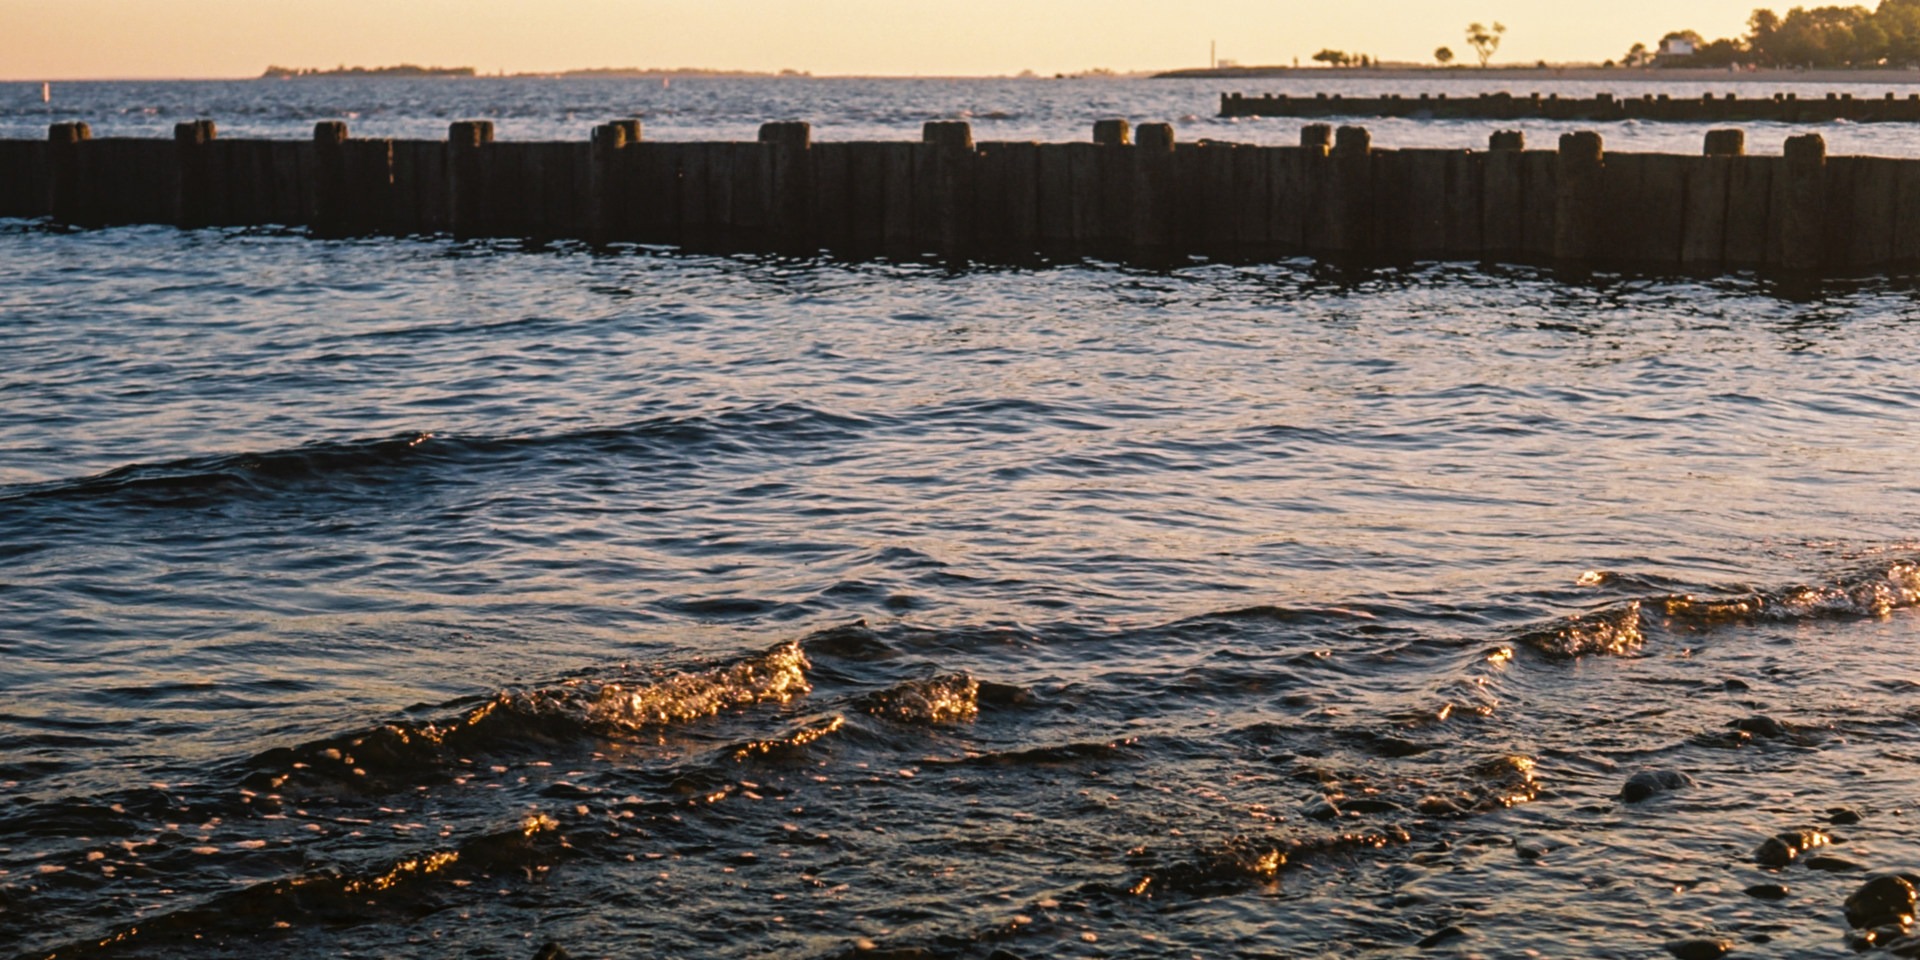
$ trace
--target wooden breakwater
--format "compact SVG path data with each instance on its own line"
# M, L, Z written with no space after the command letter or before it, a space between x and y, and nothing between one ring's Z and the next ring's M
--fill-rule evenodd
M1604 122L1632 120L1667 122L1764 122L1805 123L1844 120L1855 122L1920 122L1920 92L1900 97L1890 91L1882 97L1855 97L1850 93L1828 93L1823 97L1800 98L1796 93L1776 93L1769 97L1741 98L1731 92L1721 96L1675 97L1663 93L1618 98L1607 92L1589 98L1534 94L1521 97L1502 92L1460 97L1427 94L1356 97L1322 93L1308 96L1221 94L1221 117L1359 118L1364 117L1440 119L1545 120Z
M1740 129L1710 130L1701 155L1607 154L1595 132L1566 133L1554 150L1528 150L1520 132L1495 133L1486 149L1375 149L1365 128L1308 125L1289 147L1176 142L1171 125L1100 121L1089 143L974 142L965 122L928 122L919 142L814 142L806 123L768 123L753 142L653 142L630 120L601 125L587 142L497 142L488 122L454 122L447 141L355 139L341 122L319 123L311 141L221 140L207 120L180 124L173 140L91 138L82 124L54 124L46 141L0 141L0 216L42 217L77 226L143 223L207 226L287 225L323 236L441 234L667 244L706 251L1017 259L1035 255L1164 261L1191 255L1247 260L1296 255L1377 260L1448 259L1612 265L1705 272L1754 267L1799 271L1864 272L1920 262L1920 160L1828 156L1818 134L1788 138L1783 156L1748 156Z

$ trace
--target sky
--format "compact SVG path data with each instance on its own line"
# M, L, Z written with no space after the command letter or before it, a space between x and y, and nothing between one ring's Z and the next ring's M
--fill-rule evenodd
M1318 49L1333 48L1393 60L1428 62L1442 44L1470 60L1464 34L1467 23L1499 21L1508 27L1495 63L1617 60L1635 42L1653 43L1667 31L1692 28L1711 38L1740 34L1756 0L1609 0L1585 5L1555 0L841 0L0 0L0 79L249 78L268 66L319 67L405 63L474 67L484 72L534 72L593 67L691 67L826 74L933 76L1074 72L1097 68L1132 71L1207 65L1211 42L1221 58L1248 64L1306 63Z

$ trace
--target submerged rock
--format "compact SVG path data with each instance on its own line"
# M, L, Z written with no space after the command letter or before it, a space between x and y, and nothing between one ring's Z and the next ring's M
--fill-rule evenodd
M1786 898L1789 894L1789 889L1784 885L1776 883L1754 884L1745 888L1743 892L1752 897L1768 900L1777 900Z
M1440 929L1418 941L1416 946L1423 949L1427 949L1471 936L1468 931L1456 925L1450 925Z
M531 960L571 960L571 955L556 942L550 941L542 945L534 954Z
M1716 960L1732 950L1733 944L1730 940L1715 938L1689 938L1669 941L1665 945L1666 950L1679 960Z
M1629 803L1640 802L1665 793L1693 786L1694 780L1683 772L1672 770L1652 770L1635 773L1627 780L1620 793L1620 798Z
M1875 928L1887 925L1907 926L1911 924L1919 897L1914 884L1906 876L1889 873L1874 876L1861 885L1844 903L1845 916L1850 926L1859 929Z
M1805 865L1808 869L1826 872L1851 872L1865 869L1862 865L1840 857L1825 855L1811 856L1805 860Z
M1773 739L1785 736L1789 732L1786 726L1774 718L1763 715L1757 715L1734 721L1728 724L1736 729L1758 737Z
M1755 849L1754 860L1764 866L1779 868L1787 866L1804 851L1831 843L1831 837L1817 830L1799 830L1783 832L1765 840Z
M1828 823L1835 825L1848 825L1860 823L1862 816L1856 811L1847 807L1830 807L1828 811Z

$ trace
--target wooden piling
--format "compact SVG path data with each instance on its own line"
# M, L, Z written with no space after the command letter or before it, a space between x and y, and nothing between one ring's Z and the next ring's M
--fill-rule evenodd
M916 151L913 170L914 230L923 249L947 257L963 256L970 243L976 153L970 124L963 121L930 121L923 125L922 142Z
M1825 178L1827 162L1824 140L1818 133L1787 137L1783 161L1773 182L1770 264L1785 270L1799 272L1811 271L1822 263L1822 244L1826 240L1824 208L1827 200Z
M625 123L614 122L597 125L590 134L591 157L587 231L590 242L601 244L617 239L629 239L633 233L628 214L631 204L628 192L632 180L625 175L622 153L629 143L629 128Z
M791 253L807 252L818 247L810 247L810 185L812 176L810 165L811 125L801 121L763 123L758 135L759 142L767 147L769 196L767 237L776 251Z
M884 250L894 256L910 256L918 252L915 248L918 234L915 217L915 165L916 145L904 142L888 142L882 148L880 176L883 210L878 240Z
M886 225L887 207L887 166L888 144L877 142L848 143L848 190L847 194L848 250L853 256L871 256L880 252ZM911 191L911 152L909 148L905 178L907 189ZM904 222L912 224L911 202Z
M1319 213L1316 217L1320 231L1317 244L1311 234L1307 237L1309 246L1336 257L1370 253L1374 249L1372 180L1373 164L1371 137L1365 127L1341 126L1336 132L1334 145L1325 164L1321 165Z
M195 228L230 222L221 199L216 197L216 190L224 190L226 181L215 168L213 142L218 134L214 121L202 119L177 123L173 129L178 171L178 192L174 201L175 210L172 222L184 228Z
M1482 244L1485 255L1494 258L1518 257L1521 250L1521 228L1525 199L1523 185L1524 134L1520 131L1498 131L1490 136L1489 148L1482 160L1482 207L1480 215L1483 233Z
M86 199L78 190L80 167L79 149L82 143L91 140L91 130L87 123L56 123L49 126L47 154L48 158L50 195L48 205L54 219L59 222L73 224L83 222Z
M1174 210L1179 201L1175 193L1174 158L1176 147L1175 129L1170 123L1141 124L1130 157L1132 164L1130 249L1134 255L1147 260L1161 260L1172 251Z
M1682 267L1692 271L1718 270L1726 259L1729 199L1731 195L1732 171L1738 153L1709 153L1701 157L1674 158L1676 163L1684 159L1682 193L1684 206L1681 218L1683 234L1679 256ZM1710 152L1716 146L1724 149L1732 146L1728 138L1714 139L1714 132L1709 132L1707 146Z
M1556 172L1556 191L1553 254L1555 259L1563 261L1588 261L1605 252L1598 245L1600 227L1604 222L1602 204L1605 194L1605 162L1601 136L1596 132L1580 131L1560 135Z
M462 239L490 234L490 208L484 152L494 139L494 124L490 121L457 121L450 124L447 145L447 221L453 234Z
M847 249L849 236L849 179L850 159L849 144L842 142L819 142L810 146L812 178L810 218L813 228L812 244L818 249L841 251Z

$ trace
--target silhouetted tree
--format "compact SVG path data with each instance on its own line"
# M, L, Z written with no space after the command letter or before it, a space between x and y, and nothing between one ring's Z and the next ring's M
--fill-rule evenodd
M1469 25L1466 32L1466 40L1474 49L1479 59L1481 68L1485 68L1500 44L1501 37L1507 30L1503 24L1496 22L1489 28L1477 22Z
M1434 58L1440 65L1444 66L1449 64L1454 60L1455 54L1449 47L1441 46L1434 51Z

